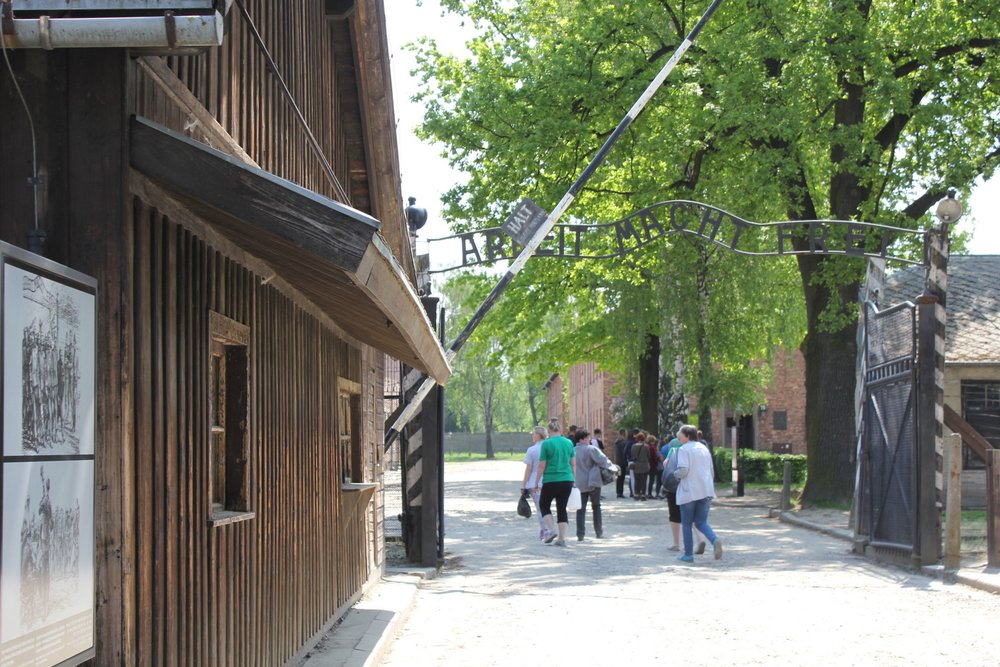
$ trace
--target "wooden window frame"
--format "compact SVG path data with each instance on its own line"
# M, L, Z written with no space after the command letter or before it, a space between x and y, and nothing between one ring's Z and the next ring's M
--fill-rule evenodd
M361 441L362 407L362 386L356 382L339 376L338 380L337 405L338 426L337 437L338 454L341 466L341 483L364 483L364 459ZM343 404L346 399L346 411ZM345 424L345 418L349 421Z
M256 518L250 502L250 483L251 475L249 450L250 362L250 327L209 310L209 356L208 361L209 435L208 478L209 526L220 526ZM219 465L224 476L225 496L221 501L217 496ZM216 461L219 454L217 442L221 439L224 443L223 461ZM223 378L217 377L221 370Z

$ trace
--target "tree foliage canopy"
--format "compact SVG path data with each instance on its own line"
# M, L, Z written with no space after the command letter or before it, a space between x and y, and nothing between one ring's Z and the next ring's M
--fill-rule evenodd
M993 0L770 2L726 1L641 117L631 127L569 211L577 221L608 221L665 198L696 198L754 220L856 219L904 227L930 227L929 210L951 185L967 192L977 176L992 176L1000 155L999 17ZM837 367L854 365L855 298L864 263L854 258L799 256L796 261L739 257L674 238L620 262L533 260L491 316L505 323L520 347L533 323L556 312L559 321L510 357L551 366L592 358L626 378L649 332L662 336L665 349L682 357L692 384L712 383L711 376L730 368L733 377L777 343L797 345L805 329L811 485L817 498L849 495L850 467L843 452L853 440L853 379L831 380ZM430 40L419 45L419 71L425 82L423 135L445 144L449 160L470 178L446 195L446 214L457 231L497 225L522 195L551 208L594 154L709 4L653 0L601 3L572 0L443 0L442 5L469 18L478 30L466 59L443 55ZM739 384L730 400L747 399L746 383ZM919 248L898 247L893 253L917 255ZM733 383L717 382L720 393Z
M479 328L454 363L454 374L449 382L446 397L447 422L460 432L474 432L527 431L533 426L528 409L528 382L540 384L537 378L529 378L524 369L508 362L498 320L493 320ZM482 274L468 273L452 277L444 286L445 309L452 321L464 323L489 291L491 284L489 277Z

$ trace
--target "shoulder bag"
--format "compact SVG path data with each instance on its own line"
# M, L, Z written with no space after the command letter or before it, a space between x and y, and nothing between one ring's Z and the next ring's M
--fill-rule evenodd
M663 487L669 492L676 492L680 481L676 476L677 465L679 456L679 450L674 450L669 452L668 459L664 466L661 479Z

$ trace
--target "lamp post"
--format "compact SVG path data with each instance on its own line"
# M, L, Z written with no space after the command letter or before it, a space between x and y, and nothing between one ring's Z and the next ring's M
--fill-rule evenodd
M428 218L428 214L425 208L415 206L416 202L416 197L408 197L408 206L404 209L408 227L410 232L411 252L415 262L418 294L425 296L431 293L431 284L429 270L429 254L418 255L416 247L417 231L425 225Z
M962 215L964 211L961 202L956 199L956 188L949 188L946 198L941 200L936 209L935 214L942 226L942 231L947 233L947 225L956 222Z

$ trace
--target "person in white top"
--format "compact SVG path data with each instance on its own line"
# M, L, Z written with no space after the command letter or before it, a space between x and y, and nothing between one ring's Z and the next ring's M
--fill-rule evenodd
M540 510L539 501L540 494L536 487L536 481L542 440L548 437L545 427L535 426L532 433L533 445L527 449L524 460L525 468L522 484L522 492L529 491L534 502L536 515L540 524L539 539L543 539L546 527Z
M713 544L715 560L722 558L722 544L708 523L708 516L712 500L715 496L713 471L711 455L707 447L697 440L697 428L690 425L683 425L677 434L681 447L677 454L678 458L676 476L680 481L676 494L681 513L681 522L684 552L677 560L689 563L693 562L693 525Z

